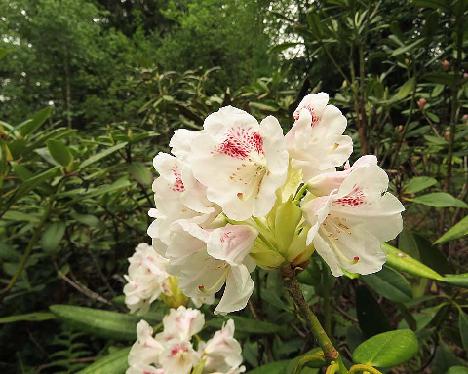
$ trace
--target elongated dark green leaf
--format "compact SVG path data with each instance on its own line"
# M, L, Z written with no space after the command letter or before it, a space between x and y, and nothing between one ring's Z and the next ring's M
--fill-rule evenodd
M129 172L132 177L139 183L144 186L147 186L151 184L153 177L153 176L149 168L147 167L142 163L136 162L137 163L132 163L129 167Z
M80 168L85 168L102 159L121 149L126 146L129 142L123 142L108 148L92 156L86 160L82 163L81 162Z
M387 257L387 265L397 270L405 272L414 276L435 280L442 281L444 278L439 274L433 270L407 254L392 246L386 243L383 243L382 247L386 253Z
M364 285L356 287L356 311L359 323L359 325L366 338L382 332L391 330L390 324L387 317L373 296L369 289Z
M53 110L52 107L47 107L42 109L33 115L32 118L26 121L19 125L17 129L23 137L33 132L42 126L52 113Z
M13 322L24 321L42 321L51 319L55 319L56 317L54 314L46 312L35 312L37 313L32 313L17 315L6 317L4 317L0 318L0 324L13 323Z
M436 179L431 177L425 176L417 176L419 177L414 177L410 179L408 183L404 186L404 190L403 188L404 193L410 194L418 192L428 188L437 184L438 183Z
M462 201L454 197L447 193L443 192L435 192L437 193L432 193L420 196L408 200L414 203L434 207L455 207L468 208L468 205Z
M400 364L408 360L418 352L418 342L414 333L408 329L401 330L389 331L376 335L359 345L353 353L353 361L377 367L392 367Z
M17 192L17 197L21 196L32 190L42 183L51 179L56 176L60 173L60 167L54 167L32 177L24 181L20 187Z
M73 160L73 156L68 148L64 143L56 139L52 139L47 142L47 146L50 154L57 163L66 168L71 164Z
M458 324L461 340L465 351L468 351L468 317L461 309L459 312L458 320Z
M77 373L78 374L124 374L128 366L128 355L131 348L124 348L103 357L99 359L92 364Z
M400 273L388 267L384 266L380 272L362 277L360 278L365 282L378 294L392 301L402 303L410 301L412 297L411 285Z
M288 360L281 360L283 361L278 361L266 364L258 367L248 372L248 374L284 374L289 362Z
M41 240L41 245L44 250L48 252L55 252L59 248L59 244L65 232L65 222L53 222L48 225L43 234Z
M454 275L450 274L445 275L442 281L462 287L468 288L468 273L464 273L466 274L458 274Z
M396 49L396 50L393 51L392 56L395 57L409 52L413 49L421 45L424 40L424 39L421 38L411 43Z
M136 325L139 319L134 316L108 311L99 310L90 308L67 305L54 305L49 308L56 316L69 323L76 328L90 333L94 335L106 338L111 338L119 340L136 340Z
M447 374L468 374L468 367L464 366L457 366L459 365L450 367L448 371L447 370Z
M393 100L402 100L408 96L410 95L414 88L415 84L415 80L414 78L410 78L409 80L402 85L397 93L392 99Z
M458 239L464 236L468 235L468 216L466 216L462 219L456 224L449 229L443 236L438 239L435 243L440 244L441 244L454 240Z

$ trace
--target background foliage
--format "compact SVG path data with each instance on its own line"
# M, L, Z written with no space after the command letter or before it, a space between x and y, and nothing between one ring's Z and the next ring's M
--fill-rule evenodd
M300 276L305 293L348 360L359 343L381 332L405 327L417 332L419 351L411 360L389 371L396 373L462 373L467 362L468 332L466 277L458 275L467 272L466 220L468 106L466 3L462 0L393 0L371 1L347 0L306 1L232 0L125 0L1 0L0 5L0 120L0 345L0 372L5 373L73 373L111 352L115 364L125 365L127 348L134 338L136 317L127 316L121 295L128 259L137 243L146 241L147 210L153 205L151 159L159 150L167 150L168 140L176 128L200 129L207 114L228 103L252 112L257 118L270 114L277 116L286 131L292 124L291 113L300 98L307 92L327 91L348 118L348 130L361 154L374 153L389 174L393 191L406 204L405 229L394 244L398 249L381 272L358 279L333 279L317 256ZM255 271L257 290L251 306L234 318L248 368L270 364L254 373L282 372L315 345L304 324L295 317L289 299L281 291L279 274ZM165 308L159 303L146 319L160 321ZM122 314L77 309L59 304L78 305ZM400 261L407 254L430 268ZM209 326L220 327L220 318L212 318Z

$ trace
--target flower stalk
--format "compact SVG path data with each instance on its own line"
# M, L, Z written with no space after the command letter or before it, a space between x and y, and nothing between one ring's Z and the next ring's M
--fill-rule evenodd
M348 373L348 372L342 361L338 351L334 347L332 342L316 315L313 312L307 303L301 290L299 283L295 277L295 270L289 263L281 268L284 282L295 304L304 318L307 320L308 324L324 353L326 360L330 363L338 363L338 373Z

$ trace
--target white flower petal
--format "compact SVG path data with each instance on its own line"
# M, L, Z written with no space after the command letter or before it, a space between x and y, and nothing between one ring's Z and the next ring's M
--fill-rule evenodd
M254 283L250 275L249 271L245 265L241 265L239 266L231 266L230 270L227 276L224 293L219 303L215 309L215 314L224 314L240 310L246 307L248 301L254 290Z

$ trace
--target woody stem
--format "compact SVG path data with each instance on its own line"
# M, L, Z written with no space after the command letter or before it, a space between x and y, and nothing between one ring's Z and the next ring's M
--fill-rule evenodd
M338 363L338 372L345 374L347 371L337 350L335 349L331 340L324 329L319 320L307 303L301 290L299 283L295 277L295 272L293 266L290 264L286 264L281 270L286 287L294 302L301 314L307 321L311 330L323 351L325 357L329 363L335 362Z

